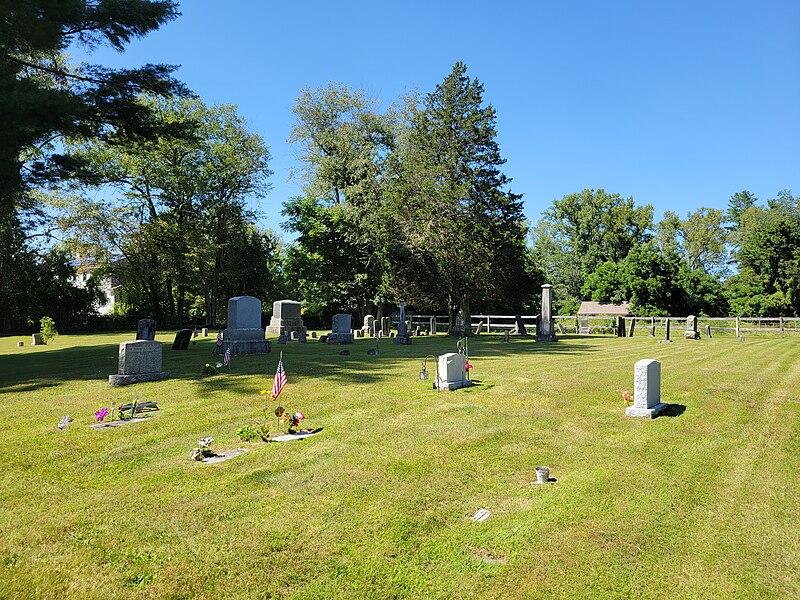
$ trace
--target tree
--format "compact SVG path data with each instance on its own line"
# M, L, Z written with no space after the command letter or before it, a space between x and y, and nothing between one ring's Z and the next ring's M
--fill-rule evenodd
M783 191L774 199L769 200L766 207L752 206L742 214L738 228L739 249L737 256L739 263L739 273L727 282L728 295L731 306L736 314L746 316L797 316L800 312L800 210L797 199L787 191Z
M165 300L172 319L181 325L189 303L189 294L196 293L202 297L209 325L214 326L219 312L218 301L228 248L241 246L242 237L262 250L265 241L255 236L249 224L253 217L247 206L248 197L260 197L267 189L269 153L261 137L248 131L246 124L231 105L207 107L198 99L176 98L171 100L143 99L143 103L165 122L191 126L194 134L191 138L164 136L151 140L115 139L94 141L72 150L97 173L97 182L116 189L123 197L98 200L80 199L71 207L69 225L74 233L108 261L116 255L125 256L125 262L116 267L131 288L144 290L158 316Z
M594 190L586 189L578 193L568 195L559 200L554 200L532 231L532 251L536 261L543 269L556 292L556 306L558 310L576 310L583 295L582 289L592 274L605 262L619 263L637 246L651 239L653 208L649 205L636 207L632 198L624 199L618 194L609 194L602 189ZM609 276L611 272L606 268L598 277ZM597 278L590 288L598 283Z
M675 212L667 211L657 227L657 240L663 252L676 252L691 270L701 269L712 276L722 278L729 273L730 254L728 246L729 233L724 225L726 217L722 210L702 207L695 211L687 213L687 218L683 221Z
M10 298L11 290L24 288L25 266L32 264L30 243L32 223L26 219L37 214L38 209L29 190L32 185L55 181L81 173L90 177L73 158L59 152L57 142L62 136L101 137L111 134L130 137L148 136L154 131L155 124L146 108L136 102L136 95L143 91L159 94L184 93L184 88L170 76L174 68L163 65L148 65L139 69L112 70L95 65L71 66L62 51L73 42L90 48L103 42L121 51L132 38L144 36L178 16L177 5L172 1L128 0L65 0L58 2L39 0L0 0L0 166L0 313L14 315L18 306Z
M453 334L457 312L483 302L528 298L535 280L529 270L525 242L527 229L522 212L521 196L506 190L510 181L499 169L504 163L496 140L495 109L483 103L483 87L478 80L468 78L466 65L459 62L441 84L423 99L422 107L410 109L408 128L398 140L398 150L392 156L391 203L389 209L395 227L390 242L389 259L393 269L395 294L421 307L436 308L446 304L449 316L449 330Z
M293 109L296 120L290 139L302 148L300 173L304 183L305 195L291 199L285 205L283 213L288 219L286 227L300 235L287 251L287 272L301 296L319 309L326 306L362 312L385 300L385 246L387 224L384 219L384 183L387 158L394 146L395 127L393 114L380 114L377 103L360 90L352 90L340 84L332 83L316 90L304 89Z

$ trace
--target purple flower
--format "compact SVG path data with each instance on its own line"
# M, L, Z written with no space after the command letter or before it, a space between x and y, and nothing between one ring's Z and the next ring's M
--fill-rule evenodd
M95 417L98 422L102 422L108 414L109 412L108 408L104 407L102 407L97 411L95 413Z

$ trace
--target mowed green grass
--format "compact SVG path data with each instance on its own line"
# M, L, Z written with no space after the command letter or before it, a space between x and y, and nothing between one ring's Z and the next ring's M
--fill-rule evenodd
M565 336L554 345L484 334L469 342L479 386L438 394L418 377L422 356L454 350L455 340L443 336L416 338L409 348L382 342L380 357L365 355L375 340L357 340L349 357L322 343L276 345L269 356L234 357L232 373L203 378L198 374L214 348L211 336L182 352L171 352L172 332L159 333L170 380L111 389L106 377L116 371L117 345L132 334L62 336L46 347L29 347L29 338L0 338L0 596L4 598L295 598L800 597L800 340L768 338L738 342L731 337L660 344L645 335L632 338ZM241 443L235 431L276 406L258 392L270 388L278 357L282 349L289 382L280 400L287 409L304 411L307 425L325 427L320 436L283 444ZM662 399L672 405L668 415L651 420L625 418L621 392L633 389L633 364L643 357L662 361ZM163 410L145 422L99 431L88 428L100 401L157 400ZM211 435L217 449L248 448L246 454L214 466L191 462L187 455L198 439ZM534 485L536 465L549 465L557 483ZM467 519L480 507L493 513L483 524ZM55 426L65 413L77 419L62 433Z

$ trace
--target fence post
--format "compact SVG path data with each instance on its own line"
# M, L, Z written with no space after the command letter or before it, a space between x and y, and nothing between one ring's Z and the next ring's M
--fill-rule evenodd
M780 337L783 338L784 329L783 316L779 317L779 325Z
M740 327L739 322L739 316L735 317L735 335L738 340L739 337L739 331Z

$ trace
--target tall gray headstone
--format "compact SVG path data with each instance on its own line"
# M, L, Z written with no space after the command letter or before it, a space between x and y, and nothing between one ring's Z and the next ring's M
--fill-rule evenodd
M332 332L327 338L327 343L331 344L336 343L342 344L345 343L354 343L354 336L352 332L352 314L340 313L333 316L332 325Z
M666 341L670 341L670 334L671 324L670 319L668 316L665 320L665 339Z
M459 337L464 337L474 335L471 326L471 314L469 304L466 300L462 300L458 313L456 315L455 321L453 329L453 334Z
M689 315L687 318L686 330L684 336L687 339L700 339L700 335L698 331L697 317L693 315Z
M156 329L156 321L153 319L147 318L149 319L140 319L137 323L137 329L136 340L147 340L152 341L155 339Z
M229 346L233 355L240 355L268 353L271 348L270 342L265 339L265 331L261 326L261 301L257 298L250 296L237 296L229 299L228 304L228 318L227 327L223 332L223 345L217 348L217 353L222 354Z
M119 386L149 381L156 381L166 379L170 374L162 370L162 346L159 342L148 340L135 340L137 341L122 342L119 346L118 374L109 376L109 384L113 386Z
M370 314L364 316L362 331L369 336L375 336L375 317Z
M381 318L381 327L382 335L385 337L389 335L391 328L391 324L390 317L386 316Z
M642 359L634 365L634 404L626 408L626 415L634 417L646 417L653 418L668 406L661 402L661 366L659 361L652 359Z
M618 316L616 320L617 321L616 325L617 337L626 337L625 325L625 321L624 317Z
M548 284L542 285L542 297L541 312L537 324L536 337L536 341L551 342L557 341L557 337L554 330L554 322L552 316L552 286Z
M408 331L408 327L406 322L405 301L401 300L400 303L400 311L397 335L393 338L393 343L404 345L411 345L411 339Z
M431 317L429 326L431 335L435 335L437 332L437 322L435 317Z
M293 300L278 300L273 303L273 313L269 325L266 329L266 333L280 335L295 332L307 332L301 317L301 303Z

